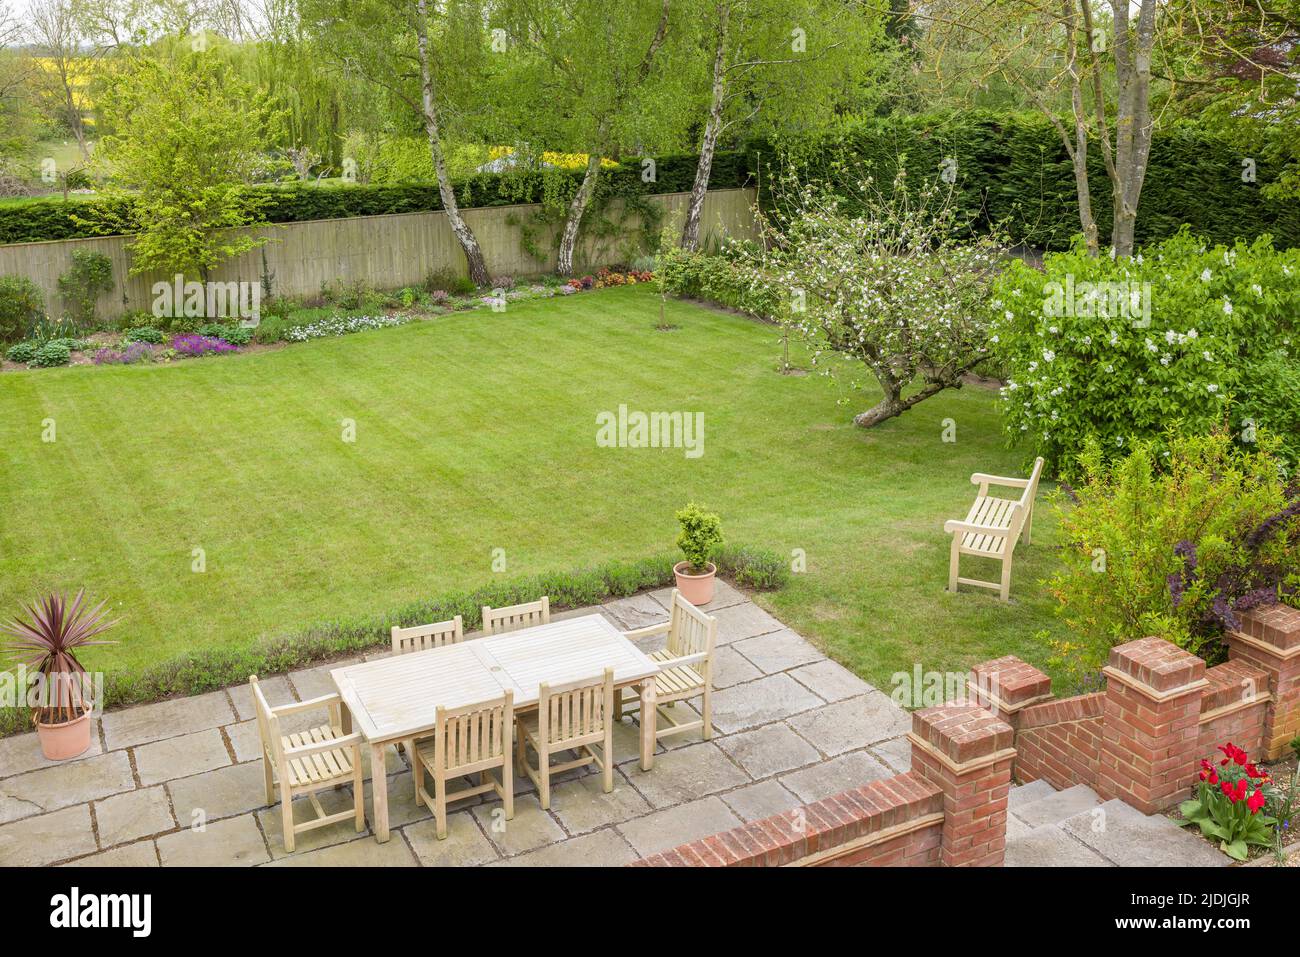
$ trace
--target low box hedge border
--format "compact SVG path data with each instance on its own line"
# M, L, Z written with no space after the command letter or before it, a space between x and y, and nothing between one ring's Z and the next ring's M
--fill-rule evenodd
M243 649L208 649L186 653L134 673L106 672L104 690L106 710L209 692L245 682L250 674L265 676L287 672L318 662L389 646L392 627L447 620L461 614L466 632L481 627L481 606L499 607L549 596L551 609L560 610L582 607L674 584L672 566L681 556L667 554L631 561L612 561L579 570L541 574L488 584L473 590L451 592L405 605L391 613L365 619L320 622L297 633L264 636ZM712 556L719 574L745 587L766 591L782 587L790 580L788 560L770 549L740 545L719 547ZM0 708L0 737L31 730L32 724L28 708Z

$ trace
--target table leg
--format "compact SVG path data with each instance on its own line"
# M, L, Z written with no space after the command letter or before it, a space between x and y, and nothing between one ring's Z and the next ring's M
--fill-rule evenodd
M350 710L345 702L340 702L340 725L342 734L347 735L352 733L352 718Z
M653 768L656 743L657 707L656 682L654 677L648 677L642 682L641 705L641 770L649 771Z
M383 843L390 840L386 766L383 744L371 744L371 771L375 837L378 842Z

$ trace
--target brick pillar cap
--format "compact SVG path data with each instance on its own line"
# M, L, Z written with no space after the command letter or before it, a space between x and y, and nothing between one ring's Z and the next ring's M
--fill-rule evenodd
M1248 637L1257 639L1284 651L1300 647L1300 611L1279 603L1275 603L1250 609L1240 614L1241 625L1239 632Z
M1129 678L1158 692L1164 692L1183 687L1203 680L1206 668L1204 660L1178 647L1173 643L1157 637L1148 637L1114 647L1110 650L1109 665Z
M1014 655L1009 655L976 665L972 671L975 690L991 692L1009 710L1014 710L1028 702L1051 695L1051 680L1046 674Z
M943 705L923 709L913 712L913 734L959 765L1011 748L1014 744L1014 729L988 710L975 705Z

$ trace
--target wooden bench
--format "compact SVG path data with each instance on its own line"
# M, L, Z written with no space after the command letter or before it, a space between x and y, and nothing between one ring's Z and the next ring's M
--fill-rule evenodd
M1031 544L1033 510L1036 492L1044 462L1039 456L1028 479L1014 478L978 473L971 474L970 481L979 487L978 494L965 519L961 521L952 520L945 522L944 531L952 536L948 590L955 593L959 583L998 590L1002 601L1008 601L1013 552L1023 530L1026 544ZM1001 561L1001 582L991 582L959 576L960 555L969 555ZM1023 489L1019 499L1000 498L988 495L990 485Z

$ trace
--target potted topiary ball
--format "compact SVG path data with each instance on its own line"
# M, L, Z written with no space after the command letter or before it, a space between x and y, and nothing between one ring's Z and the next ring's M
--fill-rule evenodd
M87 607L83 589L69 602L64 595L52 594L21 609L23 614L0 626L0 635L5 635L4 648L14 662L34 673L31 680L36 692L33 708L33 719L44 756L52 760L66 760L84 753L90 745L91 733L90 715L93 704L89 692L89 676L74 654L77 649L116 642L94 640L118 622L105 620L103 601L93 609Z
M708 560L715 548L723 543L719 516L694 503L689 503L686 507L678 511L675 516L682 527L675 542L686 557L685 561L675 564L674 571L677 588L685 599L695 606L706 604L714 598L716 565Z

